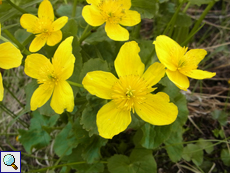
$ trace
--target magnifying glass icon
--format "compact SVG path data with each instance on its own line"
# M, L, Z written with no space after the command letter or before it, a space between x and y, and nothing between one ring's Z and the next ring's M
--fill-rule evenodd
M4 156L3 160L4 164L8 166L12 166L16 171L18 168L14 163L15 163L15 159L13 155L9 154L8 154Z

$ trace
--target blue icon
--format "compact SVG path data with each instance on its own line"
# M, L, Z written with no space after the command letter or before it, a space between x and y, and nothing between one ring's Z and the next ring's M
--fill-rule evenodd
M4 156L3 160L4 164L8 166L12 166L16 171L18 168L14 163L15 163L15 159L13 155L9 154L8 154Z

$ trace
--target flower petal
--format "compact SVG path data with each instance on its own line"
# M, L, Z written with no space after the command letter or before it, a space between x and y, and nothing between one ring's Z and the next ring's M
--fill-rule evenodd
M122 4L122 8L127 9L127 10L131 8L131 0L117 0L121 2L119 3Z
M38 79L45 79L47 78L49 73L46 72L52 71L52 65L49 59L44 56L40 54L30 54L32 55L28 55L25 61L25 66L24 70L26 74L27 75L33 78Z
M4 93L4 88L3 87L2 76L0 72L0 101L4 100L3 99Z
M106 21L105 30L109 38L116 41L125 41L129 39L129 34L128 30L122 27L118 24L115 24L107 22Z
M144 103L135 105L135 110L138 115L145 121L151 124L156 125L166 125L170 124L176 120L178 112L178 110L177 106L172 103L169 103L169 96L166 94L162 92L160 92L158 93L153 95L151 94L148 95L146 100Z
M188 73L189 73L189 71L196 69L197 69L198 65L199 64L201 60L203 60L205 56L207 53L207 51L203 49L191 49L193 50L189 50L184 56L182 60L182 66L183 67L179 68L180 72L185 73L183 74Z
M103 24L105 22L102 17L99 10L96 6L92 5L87 5L83 8L82 13L82 15L86 22L92 26L99 26Z
M164 78L165 72L165 66L163 64L156 62L154 63L150 66L149 67L145 72L142 77L146 80L146 83L150 86L152 86L156 84L160 81L163 76Z
M39 19L35 16L30 14L23 14L20 19L20 23L23 28L28 30L26 31L34 34L40 33L40 31L37 27L37 23Z
M125 15L119 23L122 25L127 26L133 26L141 22L141 17L139 13L137 11L127 10L125 13Z
M142 62L140 57L138 53L140 52L140 49L138 45L135 41L130 41L132 42L127 42L121 47L116 59L115 62L114 61L116 71L119 77L121 76L130 75L137 75L141 76L143 74L145 66Z
M62 16L64 17L61 17L54 21L52 24L53 31L57 31L64 27L64 26L68 21L68 17L66 16Z
M178 71L179 70L173 71L171 71L167 69L166 72L169 79L179 88L186 91L189 86L189 81L187 77L188 76L186 76Z
M215 72L211 72L200 70L196 69L198 70L192 70L189 74L188 72L187 76L195 79L202 79L211 78L217 74Z
M155 46L157 56L161 63L165 65L166 67L172 71L174 71L177 69L179 61L184 55L187 49L183 48L176 42L170 38L164 35L161 35L156 38L156 39L157 40L152 43L156 45Z
M55 112L59 114L63 113L64 109L67 109L68 112L72 112L74 108L74 98L73 91L71 87L68 83L69 82L64 81L60 81L57 85L56 84L54 90L50 105Z
M51 96L53 91L53 87L47 84L41 84L34 92L31 98L30 104L31 106L31 110L33 111L42 106L48 101Z
M38 34L31 43L29 48L30 52L36 52L40 50L45 44L48 38L48 35L45 33L41 33L43 34Z
M52 46L56 45L58 43L62 40L62 32L59 30L55 32L53 32L48 36L47 41L47 45Z
M72 46L73 36L66 38L58 47L54 55L54 57L52 60L53 65L55 69L55 71L61 71L61 73L59 77L61 80L65 80L69 78L72 74L74 69L75 58L73 54L72 53Z
M111 139L113 136L118 134L126 129L131 122L131 118L130 111L126 111L118 109L117 110L116 104L112 101L110 101L110 102L106 104L98 111L97 118L97 124L100 137L101 136L104 138Z
M8 42L0 44L0 67L4 69L8 69L20 66L21 64L22 59L23 57L19 49L16 48L12 43Z
M93 95L95 95L98 97L105 99L111 99L111 97L112 87L117 80L118 80L112 73L100 71L94 71L92 72L88 72L84 78L82 82L83 85L86 90Z
M92 4L97 5L102 1L100 0L86 0L88 4Z
M52 21L54 21L54 14L52 5L49 0L43 0L39 6L38 13L38 17L40 18L44 18L48 19Z

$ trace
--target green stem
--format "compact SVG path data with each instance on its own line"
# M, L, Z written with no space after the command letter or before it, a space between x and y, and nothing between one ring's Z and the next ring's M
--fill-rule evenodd
M23 53L27 55L30 55L31 54L18 40L6 29L5 28L4 32L18 47L21 51Z
M184 1L182 1L174 14L170 21L167 25L166 29L164 30L163 35L166 35L168 31L170 26L173 28L174 25L178 14L181 8L184 3ZM172 33L172 30L171 31ZM169 36L170 38L170 35Z
M16 5L9 0L6 0L9 4L20 12L24 14L24 13L28 13L28 12Z
M188 2L183 11L183 13L187 13L186 12L189 7L191 3L189 2Z
M80 38L79 41L80 45L89 35L91 35L92 32L89 31L88 33L88 31L90 27L90 25L87 25L83 32L83 33Z
M135 39L140 38L140 32L141 26L141 22L135 26L134 27L131 34L132 38Z
M20 106L24 108L24 106L18 99L9 89L7 86L6 87L4 83L3 86L4 84L4 89L5 87L10 94L20 105Z
M85 87L81 84L70 81L67 80L67 82L71 85L83 88Z
M211 1L213 2L210 2L202 14L198 20L195 24L191 32L192 33L199 28L199 26L207 14L213 6L215 3L215 1Z
M77 7L76 9L77 5L77 0L74 0L74 2L72 12L72 17L74 18L76 14L76 11Z

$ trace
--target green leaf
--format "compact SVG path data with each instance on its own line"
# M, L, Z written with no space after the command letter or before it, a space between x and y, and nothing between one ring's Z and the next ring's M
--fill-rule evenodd
M134 10L140 13L141 15L142 20L143 18L147 18L151 19L157 14L159 9L159 5L157 0L132 0L131 3L132 3L131 10Z
M230 166L230 154L228 149L222 149L221 152L221 159L226 166Z
M105 41L110 42L111 42L111 40L107 35L105 31L105 26L103 25L99 27L95 30L91 31L93 33L85 39L84 42L91 44L95 44L96 43Z
M175 26L184 27L190 27L192 24L192 20L191 19L187 14L183 13L179 13L176 19Z
M33 117L31 120L30 129L28 130L19 129L19 133L21 137L20 136L20 141L23 145L25 149L28 153L31 153L33 147L39 149L43 147L48 145L51 139L49 135L44 129L46 127L53 127L56 123L56 122L59 117L58 115L51 117L47 117L43 115L41 115L38 111L34 111L33 113Z
M182 156L186 161L190 161L192 160L194 164L198 166L202 164L203 160L203 151L198 145L194 144L189 144L185 147L184 147Z
M96 116L99 110L103 105L107 103L107 101L103 99L100 99L95 96L88 94L87 97L86 97L89 103L87 104L85 109L84 109L82 113L82 117L80 121L80 122L83 126L83 128L89 132L89 134L90 138L93 134L99 134L98 131L96 123Z
M170 134L170 136L165 143L166 149L167 152L171 160L172 161L176 163L177 162L180 160L181 160L182 155L183 151L183 140L182 131L182 127L178 127L177 130L176 130Z
M72 170L73 169L75 169L80 173L96 173L103 172L104 168L104 165L101 163L95 162L97 163L91 164L83 163L85 162L82 157L82 153L84 149L84 145L79 144L76 148L74 148L71 154L62 158L62 160L67 162L68 163L77 163L79 162L81 164L77 164L71 165Z
M82 142L86 139L88 138L88 136L85 130L83 130L79 122L79 118L77 118L73 125L72 125L70 121L61 132L56 136L54 144L54 150L56 154L60 157L62 156L71 154L73 148L77 147L78 144Z
M83 145L85 146L84 149L82 156L85 161L86 159L87 163L93 164L91 163L93 163L100 160L101 154L100 156L100 151L101 147L105 145L106 144L108 140L103 138L99 136L97 136L95 135L88 139L87 144Z
M180 89L176 87L176 85L169 80L168 77L164 77L159 83L160 85L161 83L164 87L162 91L163 92L167 93L170 97L170 99L171 99L175 98L178 94L180 90Z
M28 32L24 29L18 29L14 34L16 39L21 43L22 43L32 34Z
M204 150L209 154L214 150L214 148L212 142L206 140L202 138L199 138L197 145Z
M62 29L64 37L64 38L68 37L65 35L72 36L76 36L77 34L78 29L78 25L76 21L77 20L71 19L68 20L68 21Z
M141 141L141 145L147 149L154 149L160 146L169 136L171 132L171 127L170 125L162 126L157 126L151 125L148 123L147 123L143 126L142 127L143 137Z
M213 119L218 120L219 123L223 126L225 126L227 124L228 118L228 114L222 110L216 110L218 109L214 110L211 114L213 118Z
M82 81L86 74L91 71L101 70L102 71L109 71L107 62L99 58L94 58L96 59L91 59L84 63L82 70L80 74L80 81Z
M120 172L125 173L144 173L148 172L155 173L157 172L157 168L156 163L151 150L141 149L134 149L131 154L130 157L128 157L124 155L115 155L108 159L108 168L111 173L116 173Z

